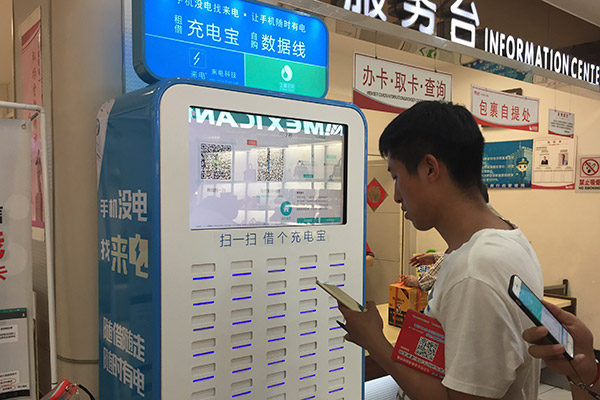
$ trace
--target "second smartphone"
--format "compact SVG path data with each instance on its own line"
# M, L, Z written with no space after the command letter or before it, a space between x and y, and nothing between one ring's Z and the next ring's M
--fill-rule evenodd
M509 290L509 295L537 326L545 326L548 330L548 337L550 341L556 344L562 344L565 348L565 356L572 359L574 355L574 344L572 336L566 329L543 304L540 300L522 280L516 274L510 277Z

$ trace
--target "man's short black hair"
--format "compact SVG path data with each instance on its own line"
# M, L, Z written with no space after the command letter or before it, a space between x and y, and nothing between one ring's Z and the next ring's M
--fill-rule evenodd
M418 166L426 154L431 154L446 165L452 177L460 187L467 188L480 185L484 143L484 139L476 122L469 111L463 106L447 102L433 101L423 101L416 104L396 117L386 128L379 139L379 151L383 157L401 161L411 174L415 174Z

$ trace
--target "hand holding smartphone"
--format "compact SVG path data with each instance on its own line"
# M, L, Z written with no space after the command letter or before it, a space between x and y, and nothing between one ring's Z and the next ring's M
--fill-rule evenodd
M572 360L574 356L574 342L572 336L566 329L543 304L540 300L522 280L516 274L510 277L509 290L509 295L527 315L532 320L536 326L545 326L548 330L548 338L552 343L564 345L565 350L564 356Z
M323 283L317 280L316 282L318 286L319 286L341 303L348 308L354 311L360 312L364 311L364 307L345 292L337 286L332 284Z

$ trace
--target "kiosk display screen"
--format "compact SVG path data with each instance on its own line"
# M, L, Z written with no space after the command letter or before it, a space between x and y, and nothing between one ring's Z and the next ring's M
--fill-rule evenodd
M190 177L190 230L231 227L243 227L345 224L346 141L348 125L327 122L297 119L191 106L189 111Z

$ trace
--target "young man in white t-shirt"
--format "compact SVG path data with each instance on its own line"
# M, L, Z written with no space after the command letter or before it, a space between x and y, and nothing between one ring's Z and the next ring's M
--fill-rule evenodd
M358 313L339 306L346 320L347 339L365 348L376 361L394 378L401 388L412 400L479 399L536 400L539 383L539 363L528 354L526 344L521 337L523 330L532 325L524 314L508 296L509 277L517 273L538 296L543 296L543 282L539 262L529 242L522 232L492 212L482 197L480 189L484 139L474 119L466 108L448 103L428 101L418 103L394 119L383 132L379 141L380 152L388 160L388 169L395 182L395 201L401 204L406 217L419 230L436 229L448 245L440 273L431 293L427 314L439 320L445 332L445 377L442 381L395 362L391 358L393 348L382 333L383 323L373 302L367 304L368 312Z

